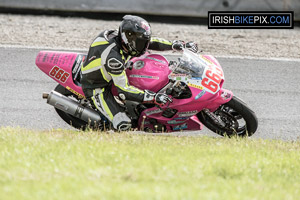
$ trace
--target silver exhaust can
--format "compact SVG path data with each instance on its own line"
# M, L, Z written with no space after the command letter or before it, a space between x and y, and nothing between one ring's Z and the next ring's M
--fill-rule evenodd
M43 93L43 98L47 99L47 103L62 111L71 115L84 121L92 124L97 123L97 124L101 122L101 116L94 110L90 108L85 107L81 105L75 101L55 91L51 91L50 94Z

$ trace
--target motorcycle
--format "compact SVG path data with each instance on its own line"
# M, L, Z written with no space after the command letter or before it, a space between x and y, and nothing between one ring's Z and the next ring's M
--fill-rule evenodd
M152 132L173 132L187 130L199 130L203 129L203 125L212 131L222 136L250 136L254 134L258 126L257 118L254 112L249 108L247 104L237 97L230 91L223 88L224 80L224 74L221 66L217 60L212 56L208 55L198 55L184 48L182 55L177 61L168 61L163 55L146 53L145 55L131 59L127 64L126 73L128 78L129 84L143 90L147 89L156 92L167 93L172 99L172 101L162 106L151 104L144 104L132 101L123 101L119 98L115 86L112 87L112 91L118 103L125 109L127 114L132 120L132 127L143 131ZM70 125L78 129L85 129L89 128L101 130L108 129L112 127L109 121L99 112L90 103L85 97L81 85L81 65L86 57L85 54L69 52L42 51L37 54L36 64L43 72L59 83L55 89L49 93L43 93L43 98L47 99L47 103L53 106L60 117Z

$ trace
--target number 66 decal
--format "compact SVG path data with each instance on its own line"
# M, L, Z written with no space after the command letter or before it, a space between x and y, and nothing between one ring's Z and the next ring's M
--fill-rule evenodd
M204 87L212 92L213 94L217 92L218 88L218 84L217 84L210 79L209 79L205 77L204 79L203 77L202 83L203 87Z
M50 76L62 82L63 83L65 83L70 75L69 73L68 73L56 66L55 65L49 73Z
M208 90L213 93L213 94L217 92L219 88L219 83L220 85L223 76L223 72L219 69L216 67L214 67L215 71L211 71L213 70L213 67L211 66L208 67L211 68L207 70L205 74L205 77L203 78L201 83L203 87L204 87Z

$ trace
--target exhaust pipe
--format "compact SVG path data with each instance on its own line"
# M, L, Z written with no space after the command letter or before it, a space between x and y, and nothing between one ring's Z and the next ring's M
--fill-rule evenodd
M98 125L101 121L101 117L95 110L83 106L71 99L55 91L51 91L50 94L44 93L43 94L43 99L47 99L47 103L62 111L80 119L88 123L94 124L94 122Z

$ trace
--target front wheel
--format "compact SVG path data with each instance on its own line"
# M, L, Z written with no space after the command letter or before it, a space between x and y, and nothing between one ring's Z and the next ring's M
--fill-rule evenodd
M258 121L256 116L254 112L243 102L239 99L233 95L233 98L228 102L220 106L217 110L212 113L206 110L203 110L197 114L198 119L209 129L214 132L222 136L226 136L231 137L235 135L243 137L253 135L257 129L258 125Z

